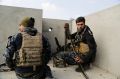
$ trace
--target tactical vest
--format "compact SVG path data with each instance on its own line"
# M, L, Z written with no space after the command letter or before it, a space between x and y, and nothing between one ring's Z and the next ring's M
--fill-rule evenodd
M38 33L34 36L32 36L24 32L20 34L22 34L22 45L18 53L17 62L17 64L15 65L24 67L31 66L37 66L42 65L42 35L39 33Z

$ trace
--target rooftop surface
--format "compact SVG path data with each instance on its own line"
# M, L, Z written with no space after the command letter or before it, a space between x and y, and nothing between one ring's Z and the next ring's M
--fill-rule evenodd
M55 79L85 79L83 75L82 74L82 73L74 71L76 70L74 69L78 66L71 66L63 68L57 68L52 66L52 63L50 63L49 66L51 67L54 78ZM114 75L97 67L96 66L92 66L91 69L87 70L86 73L89 77L89 79L117 79ZM14 71L9 71L11 72L0 72L0 79L17 79L15 75Z

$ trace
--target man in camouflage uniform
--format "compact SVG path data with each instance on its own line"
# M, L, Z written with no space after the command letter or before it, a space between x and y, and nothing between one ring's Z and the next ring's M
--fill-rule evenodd
M6 47L6 51L4 57L5 55L5 60L8 67L15 70L17 78L20 79L44 79L50 77L48 78L52 78L52 75L51 70L49 66L47 64L51 58L51 47L48 41L43 35L38 32L36 28L34 28L34 24L35 22L34 18L30 17L25 17L27 18L24 18L21 22L19 26L20 33L18 33L15 35L8 37L8 42Z
M95 60L96 50L97 45L96 44L95 40L93 36L93 34L89 27L86 25L85 24L85 18L83 17L79 17L76 19L77 31L78 32L73 33L75 34L70 35L70 37L72 40L74 44L74 49L77 53L70 52L70 53L64 55L64 57L63 57L65 61L69 64L76 64L81 63L83 65L84 69L88 69L90 65L90 63L91 63ZM75 70L79 72L80 71L80 67L79 67ZM83 48L80 47L83 46Z

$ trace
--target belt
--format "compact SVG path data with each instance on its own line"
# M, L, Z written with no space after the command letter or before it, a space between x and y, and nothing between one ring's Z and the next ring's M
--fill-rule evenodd
M42 68L44 67L42 66L38 65L40 66L34 65L32 66L24 66L26 67L21 66L17 66L16 69L26 70L26 68L31 70L32 71L38 71Z

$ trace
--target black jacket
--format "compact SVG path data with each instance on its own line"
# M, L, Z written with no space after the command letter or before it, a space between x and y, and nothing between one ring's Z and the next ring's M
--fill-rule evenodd
M80 32L78 33L76 32L70 36L72 37L70 38L74 39L75 42L78 38L76 37L77 33L79 37L82 35L81 41L87 44L88 44L88 45L90 49L89 53L86 54L88 55L80 55L82 60L87 63L92 62L95 60L96 50L97 46L95 40L93 36L93 34L89 27L85 25L84 29Z
M16 67L16 65L14 64L16 64L14 59L14 55L17 53L15 52L21 48L22 41L22 37L21 33L18 33L18 34L8 37L8 42L6 48L5 56L6 64L7 64L9 68L15 68L15 71L19 73L26 73L34 71L33 70L33 68L31 67L24 68L22 67ZM43 66L46 65L51 58L51 47L49 43L48 39L43 36L42 35L43 47L43 62L44 62ZM26 32L31 35L33 36L36 35L37 31L37 29L33 28L29 28L29 27L25 29L25 33Z

